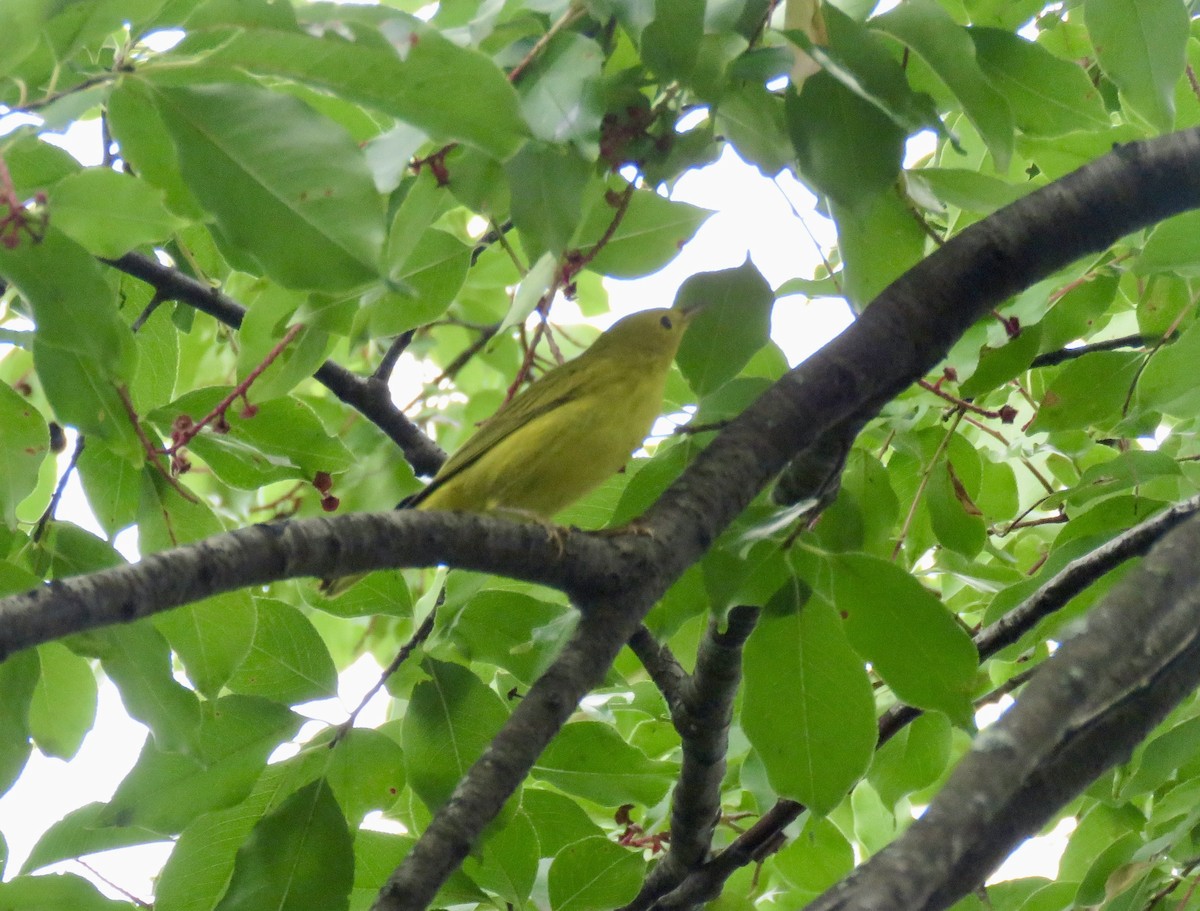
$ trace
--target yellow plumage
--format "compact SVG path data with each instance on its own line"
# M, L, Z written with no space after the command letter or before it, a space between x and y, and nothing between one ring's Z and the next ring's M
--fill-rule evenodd
M413 508L473 511L510 510L549 518L591 491L623 466L648 433L660 412L667 375L690 317L682 310L655 309L628 316L617 322L580 356L546 373L498 411L446 463L427 488L409 502Z
M403 504L412 508L481 512L500 510L548 518L575 502L623 467L634 450L643 442L660 412L667 375L690 318L690 312L676 309L655 309L634 314L618 321L578 357L549 371L502 407L446 462L428 486ZM329 596L341 593L361 576L323 581L322 588Z

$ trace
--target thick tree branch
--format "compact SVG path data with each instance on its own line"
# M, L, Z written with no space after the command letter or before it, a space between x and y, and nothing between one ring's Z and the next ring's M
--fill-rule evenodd
M1200 680L1200 567L1194 557L1200 549L1200 518L1193 517L1163 538L1136 569L1078 624L1076 632L1034 675L1012 709L981 734L924 814L898 839L809 906L812 911L886 910L929 911L948 907L979 884L1021 840L1037 831L1104 770L1128 758L1131 751Z
M1042 619L1065 607L1073 597L1126 560L1143 555L1170 530L1200 510L1200 497L1194 497L1163 511L1070 563L1005 616L976 634L974 641L982 662L1018 640ZM718 895L725 880L740 867L755 860L768 845L773 844L787 826L802 815L805 807L796 801L781 798L776 805L715 859L689 875L671 896L671 907L688 907ZM896 704L881 714L878 724L880 747L923 713L907 704ZM667 908L667 903L659 902L658 909Z
M417 475L433 475L445 460L445 453L399 410L392 401L385 378L363 378L331 361L326 361L313 376L343 402L359 411L395 442ZM102 260L114 267L151 285L156 291L156 300L176 300L203 312L234 328L239 328L246 313L243 307L217 290L144 254L132 252L114 260Z
M389 878L373 906L373 911L408 911L427 907L448 875L457 868L485 826L497 815L508 798L524 779L537 757L574 711L579 700L602 681L607 670L654 601L624 602L614 599L609 602L601 601L584 610L579 626L550 668L535 682L484 753L461 780L447 804L440 808L404 861Z
M551 534L542 525L471 514L394 510L383 513L364 513L251 526L149 555L139 562L52 582L38 589L0 599L0 660L19 650L99 626L128 622L224 592L302 576L337 577L387 567L423 567L446 564L538 582L566 591L581 605L630 585L632 579L657 579L654 546L641 535L601 536L564 530Z
M641 911L651 906L655 900L677 886L687 874L708 858L712 836L721 814L720 799L734 701L741 678L742 648L758 620L759 609L747 606L739 606L730 610L727 629L722 632L716 619L712 620L698 651L695 673L684 683L680 713L673 719L682 739L683 761L679 780L672 799L671 838L669 852L653 869L638 894L622 911Z
M1200 130L1192 129L1147 141L1127 144L1055 182L1037 190L959 233L888 287L844 333L785 376L718 435L648 513L645 521L671 539L667 575L673 579L692 563L794 455L809 446L834 424L851 419L866 420L890 399L933 368L968 327L1017 292L1087 254L1104 250L1123 235L1200 205Z

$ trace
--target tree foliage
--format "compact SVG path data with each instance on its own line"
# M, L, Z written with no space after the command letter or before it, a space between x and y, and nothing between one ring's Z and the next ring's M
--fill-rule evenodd
M3 908L132 908L77 874L37 875L47 865L113 848L173 840L153 898L157 911L538 906L562 910L734 907L1062 909L1196 904L1200 647L1197 276L1200 272L1200 41L1184 0L905 0L877 12L875 0L514 1L362 6L258 0L16 0L0 5L0 277L0 694L0 787L18 780L32 751L70 759L94 724L98 674L150 736L116 794L57 821L0 887ZM774 290L753 265L691 276L679 298L703 303L668 385L669 409L689 426L651 441L623 473L559 517L561 530L506 518L392 510L524 380L586 345L609 306L603 278L645 276L670 262L710 213L670 197L673 184L731 148L769 178L788 168L813 190L838 242ZM336 694L339 672L367 652L379 660L393 709L381 726L328 726L294 748L308 702ZM807 299L844 298L857 315L849 331L794 370L769 334L771 312ZM1063 816L1077 820L1055 881L1029 877L978 889L1013 846ZM102 536L57 514L63 483L78 475ZM98 125L98 162L85 167L53 142L54 131ZM370 572L338 598L323 598L313 579ZM1013 695L1017 705L980 733L975 712ZM924 132L933 151L905 166L908 139ZM128 564L114 543L133 528L141 560ZM411 402L392 400L400 379L420 389Z

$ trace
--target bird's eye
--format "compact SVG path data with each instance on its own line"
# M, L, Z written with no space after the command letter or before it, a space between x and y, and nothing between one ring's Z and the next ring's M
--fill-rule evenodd
M673 327L670 316L665 315L660 318L660 322L663 328L669 330Z

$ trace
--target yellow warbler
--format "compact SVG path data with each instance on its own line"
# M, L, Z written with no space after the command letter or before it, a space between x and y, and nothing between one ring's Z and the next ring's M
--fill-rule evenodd
M618 321L580 356L546 373L500 409L447 461L429 485L406 504L414 508L474 511L509 510L549 518L591 491L623 466L633 451L642 443L660 413L667 374L690 318L689 311L656 309L633 314Z
M504 510L548 519L588 493L621 468L645 438L660 412L667 375L692 312L678 309L652 309L620 319L577 358L549 371L499 409L443 466L428 486L401 505L418 509L440 509L479 512ZM325 581L321 587L330 596L342 592L361 576Z

